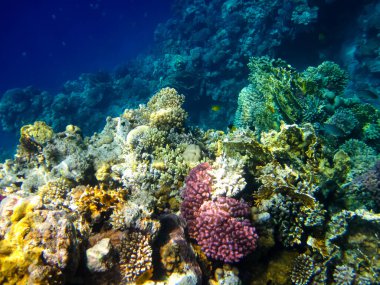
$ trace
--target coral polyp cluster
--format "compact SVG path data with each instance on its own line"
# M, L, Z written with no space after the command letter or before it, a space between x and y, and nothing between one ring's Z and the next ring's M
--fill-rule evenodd
M186 186L183 192L184 201L181 207L181 212L187 222L190 236L197 240L202 249L209 257L229 263L233 262L237 262L256 248L257 236L255 229L247 218L250 212L249 207L244 201L240 201L229 197L221 197L211 200L211 190L212 180L211 176L207 171L211 170L209 163L203 163L192 169L189 175L186 179Z

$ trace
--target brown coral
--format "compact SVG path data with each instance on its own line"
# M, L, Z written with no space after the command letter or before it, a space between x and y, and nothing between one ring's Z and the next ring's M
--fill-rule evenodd
M81 216L86 217L90 223L94 223L100 221L100 220L104 214L108 213L120 203L123 199L122 191L109 190L107 191L102 187L78 186L73 188L70 194L75 206L74 210L81 214Z
M150 118L149 116L150 125L162 130L169 130L172 128L177 128L179 129L183 127L187 114L181 107L184 101L184 96L179 94L175 89L171 88L163 88L151 98L147 105L150 112Z
M305 254L301 254L295 259L293 267L291 274L291 279L294 284L299 285L304 285L308 284L310 280L314 273L314 264L313 259L309 256Z
M123 281L130 282L136 281L140 277L145 273L149 274L152 267L152 249L150 243L150 237L147 235L145 235L141 232L134 231L130 231L124 235L121 241L120 255L120 259L119 263L121 276Z

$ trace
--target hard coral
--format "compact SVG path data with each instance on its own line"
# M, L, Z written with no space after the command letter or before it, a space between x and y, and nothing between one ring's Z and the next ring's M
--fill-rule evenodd
M120 262L119 261L120 271L123 281L127 282L127 283L136 281L142 275L146 272L150 270L152 266L152 249L150 245L150 237L140 232L135 231L131 231L126 234L121 241Z
M191 170L189 175L186 179L186 187L183 194L184 201L181 206L181 212L188 224L189 233L192 238L196 239L208 257L224 261L228 263L233 262L237 262L256 248L257 235L254 228L246 217L250 214L249 206L245 203L229 197L217 197L213 202L211 199L211 191L212 177L208 172L211 168L208 163L202 163Z
M213 201L208 201L203 203L196 218L196 227L197 235L196 239L201 246L206 255L212 258L224 261L228 263L237 262L256 248L257 236L254 228L246 217L249 215L249 208L247 204L232 198L220 197Z
M206 162L201 164L200 164L191 170L185 181L186 185L183 195L184 200L181 206L181 213L187 222L189 233L192 238L196 238L195 232L196 228L195 223L197 212L204 202L210 199L211 191L211 185L212 177L206 171L211 169L210 165Z
M27 153L31 154L32 153L37 153L41 151L43 146L53 137L53 129L44 122L40 121L36 121L33 125L26 125L21 128L20 133L20 155Z
M314 263L313 259L309 256L305 254L301 254L295 259L293 267L291 274L291 279L293 283L293 284L300 285L304 285L309 284L310 280L314 273L315 269L314 267Z
M151 98L147 105L150 112L150 116L149 120L151 125L159 129L168 131L172 128L176 128L180 129L183 127L187 114L181 107L184 101L184 96L178 94L176 90L172 88L163 88Z

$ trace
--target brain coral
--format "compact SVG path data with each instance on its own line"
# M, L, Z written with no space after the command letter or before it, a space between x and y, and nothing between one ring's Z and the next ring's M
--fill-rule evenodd
M184 201L181 206L181 210L182 216L186 219L190 236L196 240L208 257L214 258L228 263L233 262L237 262L256 248L257 235L254 228L247 218L250 212L249 206L245 202L226 197L218 197L214 200L211 200L211 190L212 178L208 171L212 169L208 163L202 163L190 171L189 175L186 179L186 186L183 193Z

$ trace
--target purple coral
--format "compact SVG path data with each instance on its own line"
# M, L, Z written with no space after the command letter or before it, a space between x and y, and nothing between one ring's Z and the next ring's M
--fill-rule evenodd
M188 224L189 233L192 238L196 239L202 249L209 257L230 263L237 262L256 248L258 238L255 229L247 218L250 212L249 206L244 202L231 198L221 197L211 200L211 177L207 171L211 169L209 164L203 163L191 170L189 175L186 180L186 187L183 194L184 201L181 206L181 212Z
M358 177L353 181L351 188L359 194L362 195L366 195L366 203L374 205L370 209L375 208L375 210L380 210L380 159L375 164L373 168L369 169L369 170Z
M195 222L197 213L203 202L210 199L212 178L208 172L206 171L211 169L211 167L207 162L200 164L191 170L185 181L187 186L182 194L184 200L181 205L181 214L186 220L189 233L192 238L196 239L195 233L196 229Z

